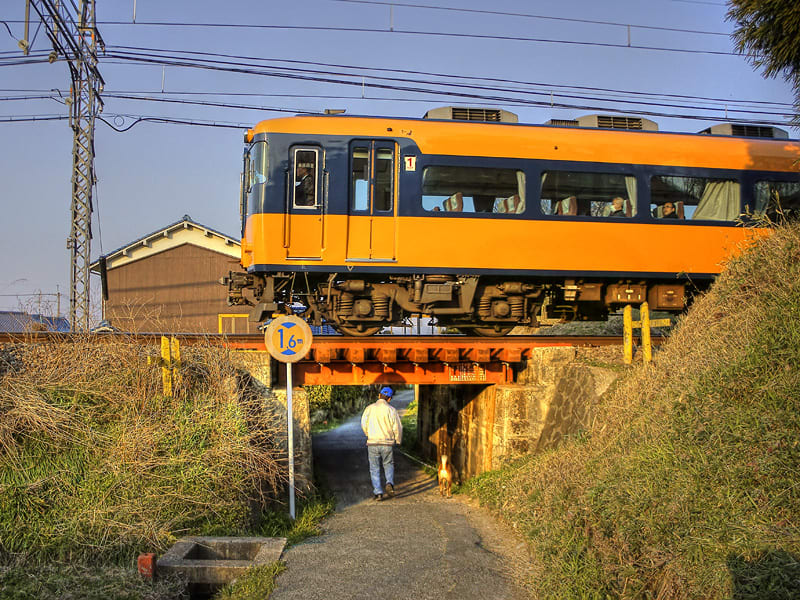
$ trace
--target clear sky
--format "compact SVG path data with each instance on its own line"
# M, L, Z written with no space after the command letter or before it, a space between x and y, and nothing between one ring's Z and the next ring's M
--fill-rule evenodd
M388 0L221 1L201 0L97 0L98 27L108 49L98 65L105 80L103 118L121 132L98 120L95 137L97 182L91 257L106 253L189 215L196 221L230 235L238 235L238 197L243 130L261 120L295 112L345 108L348 114L418 117L436 105L498 106L518 114L521 122L536 123L594 113L641 114L657 122L661 130L695 132L724 119L787 123L793 92L783 80L764 80L733 48L723 0L527 0L410 0L389 4ZM0 172L2 207L0 309L37 308L38 298L29 294L62 292L61 312L68 313L69 255L65 244L70 228L72 133L66 120L8 122L34 116L64 116L69 77L66 63L41 60L51 47L43 31L37 33L32 48L35 63L22 64L17 41L23 37L24 0L4 0L0 12L0 66ZM196 122L188 126L137 120L144 116ZM44 296L47 311L55 313L54 297ZM207 107L186 101L229 105Z

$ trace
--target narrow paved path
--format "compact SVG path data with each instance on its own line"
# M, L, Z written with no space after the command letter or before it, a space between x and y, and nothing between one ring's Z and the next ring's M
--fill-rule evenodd
M295 599L312 600L430 599L435 600L460 599L501 600L529 597L515 581L527 563L524 546L483 511L457 498L444 499L439 495L435 480L400 453L395 452L396 497L380 502L373 501L368 471L365 438L360 428L360 416L355 416L338 428L314 437L314 458L318 469L337 499L337 510L323 524L323 534L290 548L284 556L288 569L277 579L277 587L271 598L277 600ZM392 404L402 412L413 398L413 391L399 392Z

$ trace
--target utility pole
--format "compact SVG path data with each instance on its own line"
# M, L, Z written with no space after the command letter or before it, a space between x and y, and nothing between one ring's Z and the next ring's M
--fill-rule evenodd
M71 230L66 244L71 256L70 291L70 324L73 331L89 329L89 308L91 236L92 192L95 180L94 167L94 132L96 116L101 112L103 104L100 95L105 83L98 69L97 48L104 50L104 43L96 27L95 0L79 0L77 7L74 1L60 0L26 0L25 39L19 44L27 55L29 48L29 27L28 16L31 7L37 13L54 48L49 57L51 63L60 58L66 60L69 67L71 82L70 95L66 102L70 110L70 126L74 132L71 214ZM79 14L72 14L70 7L76 9Z

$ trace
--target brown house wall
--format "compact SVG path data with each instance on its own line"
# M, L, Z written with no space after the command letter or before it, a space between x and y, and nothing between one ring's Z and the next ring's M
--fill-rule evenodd
M190 244L185 244L157 254L108 270L109 300L105 303L104 316L115 326L127 331L162 331L212 333L218 332L218 314L235 313L247 314L248 307L226 305L227 288L218 283L219 279L239 266L235 258ZM254 325L243 318L235 319L235 332L241 333L254 330ZM225 319L225 330L231 333L233 319Z

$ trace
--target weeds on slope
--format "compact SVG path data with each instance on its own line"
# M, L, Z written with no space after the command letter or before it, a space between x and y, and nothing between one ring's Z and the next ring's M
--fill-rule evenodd
M259 508L268 502L285 477L276 420L258 397L240 393L238 377L226 349L204 345L184 350L183 383L173 398L162 395L159 366L148 363L144 347L117 336L104 344L90 343L88 339L20 346L15 349L19 365L4 374L0 388L0 561L8 564L23 560L130 561L138 551L163 551L178 536L186 534L233 534L251 529L259 519Z
M498 508L532 543L540 598L653 598L657 599L790 598L800 597L800 438L800 226L780 228L730 262L709 293L697 301L658 356L655 365L634 370L599 407L590 430L557 449L510 465L504 471L485 475L467 485L484 502Z

